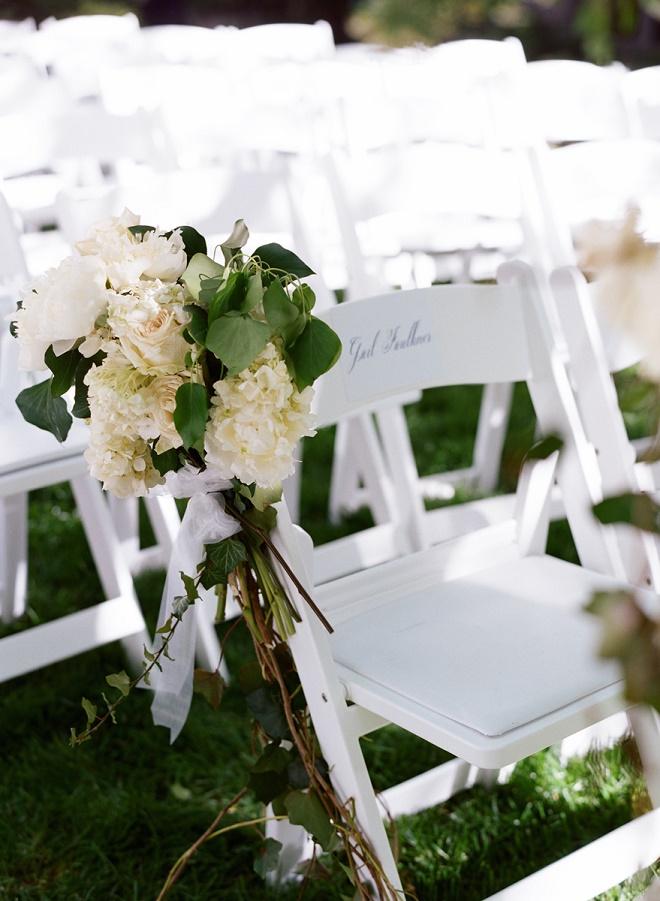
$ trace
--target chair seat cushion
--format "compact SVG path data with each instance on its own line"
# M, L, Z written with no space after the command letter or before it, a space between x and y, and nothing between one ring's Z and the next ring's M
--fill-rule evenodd
M618 665L597 658L599 620L581 611L593 592L619 586L615 581L551 557L529 557L396 598L339 624L332 639L335 659L346 670L350 689L350 671L442 716L487 736L499 736L573 703L621 680Z

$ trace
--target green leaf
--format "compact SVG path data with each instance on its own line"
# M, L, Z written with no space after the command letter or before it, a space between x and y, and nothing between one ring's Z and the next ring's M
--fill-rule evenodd
M305 789L309 787L310 781L308 773L300 756L297 756L287 764L287 776L288 784L294 789Z
M301 312L306 314L311 312L315 304L316 300L314 292L310 286L306 284L303 284L296 287L292 294L292 299Z
M191 318L185 328L184 336L189 335L192 340L203 347L205 343L206 336L208 328L208 315L206 311L197 305L187 305L184 309Z
M128 227L128 231L132 234L137 237L143 238L146 233L156 231L155 227L147 225L135 225Z
M43 382L20 391L16 399L16 403L24 419L29 423L52 433L60 443L65 441L72 423L72 418L68 411L66 403L63 398L53 396L51 388L52 378Z
M291 825L301 825L323 849L329 851L334 844L335 830L325 809L318 796L314 793L295 790L286 795L284 801Z
M106 683L112 687L118 689L124 697L130 693L130 679L127 673L123 671L106 676Z
M231 233L220 246L226 263L229 263L232 258L245 244L249 239L249 231L243 219L238 219L235 223Z
M165 476L169 471L176 471L181 468L182 464L177 450L173 448L158 454L152 450L152 461L154 466L161 476Z
M178 387L176 395L176 404L173 416L175 426L181 438L186 449L194 446L203 439L208 415L208 401L206 389L204 385L188 382Z
M313 270L291 251L286 249L277 243L271 243L261 246L254 251L252 257L259 258L265 266L272 269L279 270L298 277L303 277L315 274Z
M254 872L264 880L278 868L280 853L283 847L282 843L270 837L267 837L257 851L253 866Z
M251 768L248 785L254 791L255 795L260 802L267 804L287 790L288 785L287 772L290 756L287 751L275 744L271 743L266 748L261 756Z
M156 630L156 634L166 634L170 632L173 626L171 617L169 617L165 623L160 627Z
M311 384L321 375L330 369L337 361L341 353L342 346L339 337L326 323L319 319L312 317L295 343L288 352L294 368L296 385L300 391Z
M561 450L564 443L562 438L558 435L552 434L538 441L532 445L525 455L525 460L541 460L546 459L554 453Z
M594 506L593 511L597 519L603 524L624 523L633 525L645 531L653 533L660 533L660 507L648 494L638 494L629 493L609 498Z
M94 722L96 718L97 714L97 706L87 699L88 698L83 697L81 703L87 719L87 727L90 727Z
M218 710L220 706L225 688L226 686L224 680L218 671L209 672L201 669L194 669L193 690L197 693L203 696L214 710Z
M266 685L260 665L256 660L251 660L241 666L238 673L239 685L242 692L247 695Z
M267 684L249 693L246 698L248 708L253 716L271 739L286 739L289 735L289 729L278 692Z
M257 272L248 277L248 281L246 293L244 300L241 306L241 312L249 312L260 304L264 295L261 272Z
M51 382L51 392L53 396L60 397L70 389L74 383L77 368L80 362L84 359L77 348L73 348L59 356L55 354L52 345L47 350L45 354L44 360L53 375Z
M107 355L104 352L100 351L92 357L87 358L83 357L80 361L75 373L75 388L74 401L72 412L74 417L82 419L88 419L91 415L88 400L88 388L84 381L86 375L91 368L96 365L100 365Z
M247 554L244 544L239 540L231 537L214 544L205 545L205 556L204 567L201 578L201 583L206 590L212 588L219 584L226 584L228 576L238 564L247 560Z
M190 226L181 226L177 229L181 234L188 262L197 254L207 254L207 246L205 238L195 229Z
M201 294L208 301L208 320L210 324L224 314L231 312L240 312L244 304L248 287L248 276L243 272L232 272L224 283L220 283L212 296L208 294L206 284Z
M217 278L222 278L224 271L224 267L210 258L206 253L196 253L191 258L186 269L182 275L181 280L191 296L195 299L199 299L200 291L207 281Z
M194 578L181 571L180 573L180 577L184 587L189 604L193 604L199 597L196 583Z
M293 302L278 280L272 282L266 291L263 298L263 305L266 318L273 331L282 336L286 344L292 343L301 334L306 324L306 317Z
M249 366L258 355L266 346L271 336L271 330L269 326L248 316L238 316L230 317L224 316L211 323L207 337L206 346L229 370L229 375L237 374Z

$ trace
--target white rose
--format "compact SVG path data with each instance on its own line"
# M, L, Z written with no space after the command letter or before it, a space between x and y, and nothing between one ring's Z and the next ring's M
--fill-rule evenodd
M162 453L168 450L182 446L182 440L174 424L173 416L176 405L176 394L179 387L184 383L184 379L177 375L168 375L158 377L151 382L150 389L154 421L158 434L158 440L155 448L157 453Z
M315 434L310 411L313 391L310 387L299 393L291 380L286 364L275 345L270 343L251 365L237 376L218 381L214 386L216 394L212 400L213 406L205 437L207 464L216 470L221 478L235 477L248 484L255 482L259 487L272 488L293 472L294 466L294 453L297 442L303 437Z
M74 255L63 260L58 267L49 270L38 278L21 295L22 308L16 314L17 332L19 343L19 365L21 369L45 370L44 357L45 352L52 343L57 354L69 349L78 339L87 337L94 329L97 318L105 312L111 293L106 289L104 265L96 258Z
M186 267L187 262L183 241L179 232L175 231L168 237L158 230L146 232L142 235L135 235L128 229L139 224L139 218L127 210L120 215L95 225L89 239L79 242L76 246L80 254L87 256L98 256L106 266L107 278L114 289L118 291L136 284L144 277L174 282L181 276Z

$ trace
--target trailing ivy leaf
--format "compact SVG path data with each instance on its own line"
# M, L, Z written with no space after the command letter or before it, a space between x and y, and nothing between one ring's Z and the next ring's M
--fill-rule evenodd
M180 577L183 584L189 604L193 604L199 597L196 583L194 578L181 571L180 573Z
M326 851L330 851L334 845L335 829L321 801L315 793L295 790L286 795L284 801L291 825L299 825L312 835L315 841Z
M176 471L181 468L182 464L177 450L173 448L162 453L152 452L152 461L154 466L161 476L165 476L169 471Z
M314 306L316 301L315 293L310 286L306 284L303 284L296 287L292 294L292 299L301 312L306 314L310 313Z
M188 262L198 253L207 254L207 246L205 238L195 229L190 226L181 226L177 229L181 234Z
M261 668L256 660L251 660L241 666L238 673L239 685L242 692L247 695L266 685Z
M335 364L341 353L342 346L339 337L326 323L319 319L312 317L302 333L293 346L288 350L288 354L293 364L296 384L300 391L311 384L321 375L327 371Z
M658 534L660 530L660 507L648 494L638 494L629 493L609 498L594 506L593 511L597 519L603 524L624 523L633 525L645 531Z
M173 626L171 617L169 617L165 623L160 627L156 630L156 634L166 634L170 632Z
M173 599L172 606L172 615L180 621L189 607L190 603L186 596L178 596Z
M84 419L88 419L91 415L88 400L88 387L84 381L86 375L91 368L96 365L100 365L105 358L106 354L100 351L92 357L88 358L82 357L76 370L75 379L75 385L74 402L72 410L72 415L77 418Z
M249 693L246 698L247 706L254 717L271 739L286 739L289 735L289 731L279 694L269 686L265 685Z
M564 443L562 438L557 435L553 434L545 437L534 444L527 452L525 456L525 460L541 460L546 459L554 453L561 450Z
M224 316L211 323L207 337L206 346L216 357L222 361L229 371L229 375L237 374L249 366L258 355L266 346L271 336L271 329L266 323L260 322L248 316Z
M208 326L208 315L206 311L197 305L188 305L183 309L190 315L190 320L187 325L184 332L184 336L188 340L188 335L195 342L203 347L205 343Z
M266 318L273 331L282 336L287 344L292 343L305 327L306 317L293 302L278 280L273 281L266 291L263 298L263 305Z
M214 710L218 710L220 706L225 688L226 686L224 680L218 671L209 672L201 669L194 669L193 690L197 693L203 696Z
M203 439L208 413L208 401L206 389L203 385L190 382L186 382L178 388L176 394L176 404L173 416L175 426L181 438L186 449L194 446Z
M262 510L255 508L251 509L245 514L247 518L259 528L268 533L275 527L277 519L277 510L272 506L267 506Z
M51 392L53 396L60 397L70 389L74 383L76 372L80 362L84 359L77 348L73 348L59 356L55 354L52 345L47 350L45 354L44 360L53 375L51 382Z
M270 837L267 837L257 851L253 866L254 872L264 880L278 869L280 853L282 849L282 843Z
M52 433L60 443L66 440L72 423L72 418L68 411L67 406L63 398L53 396L51 388L52 378L43 382L20 391L16 399L16 403L24 419L29 423Z
M97 714L97 706L87 699L88 698L82 697L81 704L86 715L87 721L87 727L90 727L94 722L96 718Z
M186 269L181 278L183 283L191 296L196 300L200 299L200 294L202 287L204 287L208 281L222 278L224 271L224 267L210 258L206 253L196 253L191 258Z
M287 774L288 784L294 789L304 789L308 788L310 783L309 776L302 760L298 754L294 759L289 762L287 768Z
M124 697L130 693L130 679L127 673L123 671L106 676L106 683L112 687L118 689Z
M244 303L248 286L248 276L243 272L232 272L225 281L216 290L214 294L208 301L208 320L210 324L223 315L230 312L240 312ZM206 298L206 285L202 292Z
M261 756L251 768L248 785L254 791L255 795L260 802L267 804L286 791L288 786L287 775L287 769L289 761L289 755L287 751L272 742L266 748Z
M277 243L271 243L261 246L255 250L252 256L260 259L265 266L272 269L279 270L298 277L303 277L315 274L313 270L291 251L286 249Z
M156 231L155 227L146 225L136 225L128 227L128 231L137 237L143 238L146 233Z
M219 584L225 584L229 575L239 563L244 562L247 558L247 553L244 544L239 540L229 537L215 544L205 545L205 559L201 579L201 583L204 588L210 589Z

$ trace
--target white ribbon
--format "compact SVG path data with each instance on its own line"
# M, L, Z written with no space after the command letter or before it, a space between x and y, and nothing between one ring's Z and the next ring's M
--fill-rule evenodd
M199 473L185 468L167 478L166 489L176 497L191 496L172 552L158 618L158 628L172 616L175 597L185 596L185 589L180 576L181 572L194 577L204 554L204 545L220 541L240 531L240 524L225 512L222 496L217 492L230 487L230 482L218 479L207 473ZM187 718L193 693L193 677L198 611L189 608L184 614L168 646L168 652L174 660L160 657L162 672L155 668L150 675L155 692L151 708L154 723L169 728L171 744L176 740Z

